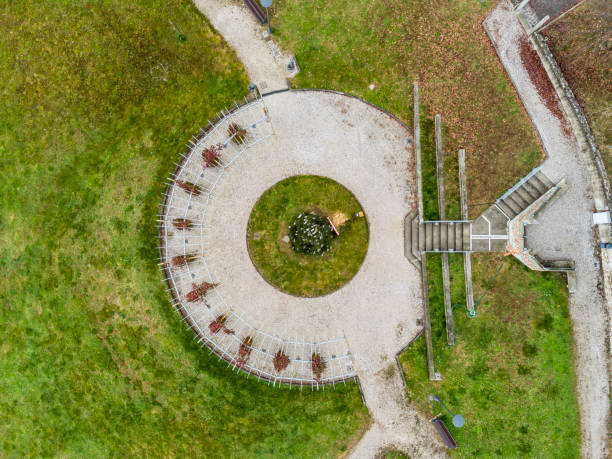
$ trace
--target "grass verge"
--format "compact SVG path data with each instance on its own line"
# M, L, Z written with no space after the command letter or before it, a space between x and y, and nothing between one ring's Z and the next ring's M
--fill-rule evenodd
M429 419L440 413L459 446L451 455L459 457L578 457L580 440L577 400L574 389L572 329L567 307L567 295L562 274L532 272L513 258L505 258L498 254L472 254L473 275L477 316L471 319L466 316L465 286L462 254L449 254L451 290L456 341L454 348L447 345L441 259L437 254L427 254L430 308L435 367L442 375L442 382L429 381L424 338L420 338L399 358L405 373L410 401ZM433 124L427 116L421 120L424 206L426 218L437 218L437 194ZM429 402L428 395L436 394L456 413L463 414L468 421L463 429L453 428L450 418L439 405ZM447 202L447 210L451 219L460 217L457 202Z
M466 148L468 195L478 202L488 202L495 199L541 161L542 153L538 138L481 24L497 1L451 0L332 0L281 0L275 3L276 33L283 47L294 51L302 70L291 83L298 87L313 87L340 90L362 97L407 120L411 120L412 81L419 80L422 105L430 115L442 114L445 155L449 162L445 185L448 202L458 195L456 160L458 148Z
M0 38L0 171L0 321L0 456L113 456L320 457L340 453L363 424L367 415L354 384L323 392L278 390L237 375L198 346L171 307L158 267L156 219L164 183L187 139L218 110L245 94L248 81L234 54L188 0L168 2L160 0L83 2L27 0L2 4L0 22L4 32ZM169 20L187 37L184 43Z

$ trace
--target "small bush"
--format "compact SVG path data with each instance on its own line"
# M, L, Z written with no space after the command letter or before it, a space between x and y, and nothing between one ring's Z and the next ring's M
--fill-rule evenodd
M209 324L209 330L214 334L221 330L226 328L224 324L228 318L224 315L219 315L216 319Z
M191 220L183 218L175 218L173 221L174 226L178 229L183 230L187 230L192 228L193 224Z
M172 258L171 263L172 265L177 267L179 266L183 266L196 260L197 258L195 254L187 254L185 255L179 255Z
M524 356L529 358L533 357L538 354L538 349L535 345L527 343L524 343L522 350Z
M231 123L228 127L227 132L229 136L233 136L232 141L237 144L242 144L246 140L246 136L247 132L246 130L236 123Z
M320 380L322 374L325 370L327 365L321 356L317 353L313 353L311 359L311 363L312 371L314 375L316 380Z
M186 296L187 301L192 302L203 300L207 292L211 289L217 286L219 284L212 284L207 282L203 282L199 285L194 283L192 285L192 290Z
M281 372L282 370L286 369L290 362L290 360L286 354L281 350L279 350L274 357L273 361L274 367L277 372Z
M546 313L536 324L536 329L547 331L547 332L552 330L553 326L553 317L550 313Z
M202 157L205 164L204 165L206 168L211 167L216 167L220 165L220 152L223 148L222 144L217 144L204 149L202 153Z
M522 456L528 455L533 450L533 446L529 443L521 440L517 448L519 452L520 452Z
M308 255L322 255L330 249L335 234L329 222L326 218L314 213L302 212L294 219L289 226L289 237L291 244L291 248L296 252Z
M558 384L552 383L548 383L543 389L544 395L545 393L548 398L557 398L560 392L560 387Z
M177 179L176 184L186 192L193 195L194 196L199 196L202 192L202 188L195 184L191 182L179 180L178 181Z
M519 364L517 369L517 373L522 376L528 375L532 373L532 368L526 365Z
M253 338L254 337L250 336L245 337L240 345L239 349L238 362L238 366L243 366L248 360L252 351L251 346L253 342Z

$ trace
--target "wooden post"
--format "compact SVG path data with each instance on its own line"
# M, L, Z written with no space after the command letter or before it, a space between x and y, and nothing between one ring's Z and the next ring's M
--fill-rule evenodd
M421 252L422 297L424 316L424 333L425 337L428 367L428 372L430 380L434 380L439 379L435 372L433 350L429 299L426 254ZM420 121L418 84L415 80L413 89L414 109L414 140L417 180L417 197L419 213L419 223L423 222L422 180L421 161L420 130Z
M550 19L549 15L546 15L527 33L529 36L531 35L538 30Z
M467 220L469 219L467 197L466 177L465 154L465 150L461 149L459 152L459 171L460 195L462 219ZM464 274L466 294L466 305L469 315L475 315L472 278L471 259L471 252L464 252Z
M445 211L444 186L444 180L443 175L444 165L442 145L442 135L441 131L442 127L441 117L439 114L435 116L435 134L437 179L438 193L439 219L443 221L446 220ZM445 317L447 337L447 343L451 346L455 344L454 325L452 310L450 283L450 274L448 253L442 252L442 265L443 285L444 299Z
M417 83L415 80L413 93L414 101L414 111L413 115L414 121L414 145L417 180L417 201L419 218L419 222L422 223L424 219L423 203L422 182L421 146L420 137L420 125L419 92Z

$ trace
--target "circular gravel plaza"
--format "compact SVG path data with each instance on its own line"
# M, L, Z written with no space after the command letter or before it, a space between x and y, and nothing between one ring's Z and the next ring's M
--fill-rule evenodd
M265 96L237 109L194 142L173 176L163 208L161 241L165 272L177 306L202 342L227 361L255 375L280 382L312 384L342 381L377 365L409 343L422 328L416 321L422 316L420 274L403 256L403 219L416 207L416 187L411 133L401 122L374 106L348 95L325 91L286 91ZM290 227L303 212L328 220L335 234L329 246L316 255L295 253Z

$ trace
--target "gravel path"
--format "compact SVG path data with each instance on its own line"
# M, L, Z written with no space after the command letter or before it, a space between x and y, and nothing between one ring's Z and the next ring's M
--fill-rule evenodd
M429 423L407 404L401 379L393 355L420 330L415 321L422 316L419 272L403 258L402 219L414 206L413 156L408 133L397 121L361 101L341 95L318 92L287 92L265 97L276 135L244 156L218 186L209 216L210 262L221 285L234 287L227 291L228 299L261 328L278 335L319 337L344 335L353 355L366 403L374 420L371 427L349 454L353 457L373 457L384 447L397 447L416 457L440 457L446 453ZM576 261L578 279L575 293L570 296L570 310L575 332L578 387L583 433L583 456L605 458L609 400L606 340L606 318L598 285L600 281L598 260L593 255L594 240L589 222L591 209L588 179L584 173L576 142L563 134L563 125L545 107L520 60L518 39L524 33L505 0L484 23L541 137L548 157L542 169L554 181L566 176L572 188L540 218L542 224L529 227L529 245L546 258L571 257ZM271 185L294 174L316 174L331 177L350 189L360 201L369 219L371 237L368 254L360 271L348 285L331 295L313 299L299 299L275 290L260 277L248 259L245 236L248 216L258 197ZM286 77L276 54L261 37L260 28L244 7L212 0L195 0L196 5L236 51L251 79L265 92L288 87Z
M207 242L207 261L227 303L236 306L260 328L274 335L327 338L341 336L345 332L355 358L360 358L359 343L370 356L369 344L376 341L391 352L408 342L418 331L416 320L422 312L420 304L420 277L412 266L403 256L403 218L414 206L413 173L410 162L412 154L408 144L410 134L396 121L361 101L347 96L323 92L291 91L264 97L275 135L250 149L227 170L215 189L214 199L208 204L204 237ZM259 198L267 189L285 178L304 173L332 178L349 189L357 198L365 211L370 230L368 252L360 269L353 279L342 288L328 295L312 298L299 298L280 291L264 280L250 261L246 243L246 230L251 211Z
M524 31L508 2L503 0L485 21L484 25L542 141L547 157L541 169L555 183L565 176L570 187L568 191L538 219L538 225L530 225L527 230L527 246L546 259L567 258L575 260L577 281L575 291L569 295L575 343L575 361L582 434L582 456L590 458L604 458L608 455L609 379L607 337L607 317L605 303L601 290L601 276L599 260L595 255L596 243L591 215L594 208L591 187L576 139L567 131L567 124L557 118L542 99L521 59L520 52L520 41L526 39Z
M235 51L245 67L251 81L257 84L262 92L268 92L288 88L287 78L280 59L269 42L262 38L262 29L249 11L240 4L226 1L214 0L193 0L196 6L210 21L217 30Z

